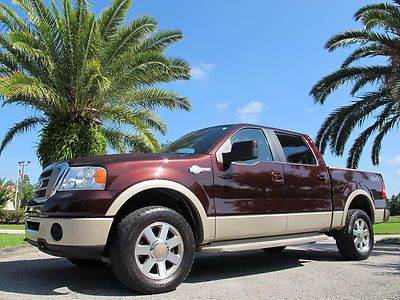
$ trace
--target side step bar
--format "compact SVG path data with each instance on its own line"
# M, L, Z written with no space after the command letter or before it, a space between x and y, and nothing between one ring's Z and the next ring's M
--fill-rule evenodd
M261 238L247 239L228 241L216 242L206 245L200 246L198 249L199 252L215 253L224 252L231 252L247 250L254 250L258 249L275 247L291 245L316 242L323 241L329 237L319 233L310 233L308 234L302 234L279 236Z

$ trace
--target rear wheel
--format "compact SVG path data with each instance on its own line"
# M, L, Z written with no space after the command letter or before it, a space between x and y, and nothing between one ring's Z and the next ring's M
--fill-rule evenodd
M374 240L373 233L372 223L368 215L362 210L353 209L348 211L345 226L337 232L336 238L336 242L339 252L345 259L352 260L364 260L368 258L372 252Z
M280 247L264 248L262 250L269 253L279 253L284 251L286 247L287 246L278 246Z
M187 221L178 213L168 208L151 206L140 209L129 214L118 224L111 246L111 263L114 273L121 282L129 288L142 293L160 293L170 291L174 289L185 280L191 269L193 263L195 246L194 235Z
M104 266L107 264L104 262L99 260L89 259L78 259L68 258L69 261L73 264L80 267L85 268L95 268Z

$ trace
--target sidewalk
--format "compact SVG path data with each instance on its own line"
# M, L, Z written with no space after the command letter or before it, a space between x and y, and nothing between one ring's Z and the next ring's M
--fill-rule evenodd
M379 235L375 234L374 237L375 242L378 242L384 240L382 239L391 238L396 238L400 239L400 235L395 234L391 235Z
M6 258L17 255L21 255L39 251L38 249L30 245L27 245L23 246L9 248L6 248L0 249L0 259Z
M0 229L0 234L24 234L25 232L24 230L20 230L6 229Z

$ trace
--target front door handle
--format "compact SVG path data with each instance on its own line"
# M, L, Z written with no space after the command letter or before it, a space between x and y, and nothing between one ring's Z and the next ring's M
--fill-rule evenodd
M279 172L274 172L270 173L272 174L272 181L276 183L284 183L284 178L283 173Z
M325 182L326 180L326 176L323 174L318 174L317 176L321 181Z

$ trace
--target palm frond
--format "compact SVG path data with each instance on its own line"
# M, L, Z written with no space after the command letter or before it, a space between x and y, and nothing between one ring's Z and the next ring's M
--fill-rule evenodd
M115 36L110 40L110 44L106 58L106 64L110 64L115 58L121 56L128 51L135 52L135 48L137 48L144 36L157 29L157 24L156 20L152 17L148 16L144 16L138 18L131 23L128 27L120 29L116 31Z
M377 93L370 93L361 97L358 101L356 101L349 105L340 107L331 113L324 122L319 131L316 139L316 143L320 150L324 153L327 145L329 142L332 152L340 156L343 154L345 144L356 125L361 126L366 118L375 110L387 103L387 100L384 92L379 92Z
M28 30L28 27L18 15L11 9L4 4L0 2L0 20L3 24L7 26L9 30L13 30L26 31Z
M182 109L188 111L191 109L191 105L188 99L186 98L179 97L177 93L160 89L153 88L151 89L144 89L129 91L120 99L128 105L130 105L135 108L139 107L147 109L153 109L163 107L173 110L174 109Z
M349 154L347 160L347 167L356 169L358 166L361 155L366 144L369 138L373 133L375 131L379 128L381 124L379 120L377 120L374 124L365 129L354 142L349 152Z
M343 63L342 62L341 68L345 68L349 67L349 65L362 58L363 58L388 55L385 50L381 45L377 44L371 44L367 46L363 46L356 49L347 57Z
M371 66L363 67L354 67L342 68L324 77L315 84L309 94L314 97L316 103L323 104L325 101L328 95L347 82L368 76L370 78L369 82L373 82L381 78L386 75L390 75L391 71L391 67L387 66Z
M45 123L47 121L45 118L35 117L29 117L24 120L18 123L17 123L12 127L9 130L6 134L2 141L0 145L0 153L2 153L4 149L12 140L17 134L23 133L32 129L36 126L36 125Z
M102 114L105 120L115 122L119 125L127 124L133 126L135 130L140 131L144 128L149 129L153 129L160 132L162 134L166 134L166 126L164 122L160 119L158 115L153 112L149 110L137 109L130 109L127 107L119 105L113 105L115 106L103 107Z
M373 144L371 152L371 159L374 165L379 165L380 159L379 157L381 148L382 141L383 139L389 132L391 130L397 125L400 123L400 117L398 114L397 116L388 121L381 127L379 132L375 138ZM384 116L382 116L386 119L388 117Z
M339 111L337 120L332 125L333 128L331 132L330 139L330 146L332 150L335 154L339 156L343 155L345 145L356 126L361 126L364 122L367 117L371 115L374 111L383 106L387 103L387 101L379 100L375 101L367 100L365 101L358 101L351 105L345 107Z
M143 40L143 41L139 47L139 51L163 51L169 46L179 40L182 39L182 32L177 30L164 30L158 32L151 36Z
M131 5L132 1L130 0L113 0L112 5L102 12L99 18L99 29L102 37L107 41L116 33L117 29L123 22L126 16L127 12Z
M4 78L0 82L0 96L11 99L20 97L34 97L40 99L44 102L48 103L48 105L59 105L59 97L51 87L47 86L41 82L37 79L29 76L22 72L17 71ZM9 101L5 100L4 102L6 103Z
M343 32L334 36L326 43L325 47L328 51L332 51L340 47L344 47L352 45L356 43L360 43L363 44L371 42L379 43L380 44L391 49L396 49L397 45L396 41L393 40L389 35L382 33L374 32L367 30L352 30L350 31Z

